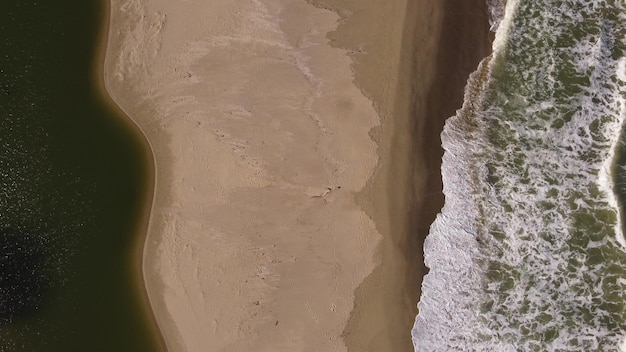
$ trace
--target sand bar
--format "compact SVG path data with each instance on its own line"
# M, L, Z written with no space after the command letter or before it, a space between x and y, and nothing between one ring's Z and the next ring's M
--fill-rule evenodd
M353 195L363 188L377 164L376 146L367 133L379 120L370 101L352 84L351 63L344 50L329 47L325 35L337 25L338 15L303 2L219 1L130 1L112 1L111 28L105 74L106 85L117 103L139 124L151 143L156 159L156 195L145 253L144 274L153 309L170 351L265 351L346 350L340 335L352 309L353 291L374 267L373 252L380 238L371 219L357 205Z
M432 88L451 67L438 70L437 59L451 1L365 1L237 0L233 1L169 0L111 0L111 23L105 66L105 83L110 94L145 133L154 152L156 165L156 192L144 255L144 275L151 304L169 351L411 351L410 336L421 273L418 230L423 234L429 223L415 214L424 212L425 196L438 166L425 161L440 150L419 142L424 131L440 123L458 107L450 102L451 113L428 121L429 102L448 98ZM449 48L465 48L471 58L481 56L470 36L467 43L448 37ZM463 22L476 36L484 27L483 6L476 6L476 19ZM462 97L462 82L448 89Z

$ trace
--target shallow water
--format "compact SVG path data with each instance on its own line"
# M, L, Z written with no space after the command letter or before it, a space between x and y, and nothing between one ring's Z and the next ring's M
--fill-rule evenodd
M141 294L136 255L142 211L149 192L149 164L148 153L135 131L114 108L98 86L94 76L95 55L107 2L92 0L29 1L5 0L0 4L0 209L0 351L160 351L157 336Z
M464 107L446 125L442 137L445 153L442 169L446 202L425 243L425 261L431 272L426 276L413 334L415 351L617 351L626 337L626 252L618 200L625 200L623 138L621 134L626 116L626 5L623 1L543 0L508 0L504 17L498 28L492 56L484 61L468 82Z

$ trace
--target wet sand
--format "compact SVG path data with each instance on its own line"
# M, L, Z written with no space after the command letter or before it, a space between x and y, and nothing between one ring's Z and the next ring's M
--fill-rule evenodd
M441 149L438 137L443 123L461 104L464 81L489 49L483 1L395 1L391 2L357 1L219 1L111 0L111 24L105 66L105 84L112 97L145 133L155 155L156 173L154 204L144 252L143 271L151 304L169 351L406 351L411 351L410 334L424 268L420 254L427 228L442 204L439 168Z
M442 154L440 134L446 119L462 106L464 87L468 76L491 50L487 5L484 0L460 1L421 1L393 2L382 6L374 1L321 1L321 4L345 13L357 13L343 24L350 29L339 28L338 33L332 34L333 45L350 49L355 62L356 82L375 103L382 121L381 126L372 133L378 143L379 162L376 173L358 197L359 202L373 219L384 237L378 250L380 264L356 290L355 308L343 334L350 351L413 351L410 334L417 311L416 303L420 295L421 279L426 272L422 255L423 243L431 224L443 205L442 183L440 171ZM376 28L378 36L370 34L371 28Z

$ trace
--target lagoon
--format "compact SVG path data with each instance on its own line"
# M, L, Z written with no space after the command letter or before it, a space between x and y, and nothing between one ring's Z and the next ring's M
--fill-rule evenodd
M152 168L150 152L137 130L104 93L100 77L103 36L108 2L101 0L62 0L51 2L5 0L0 5L0 193L0 351L161 351L161 344L144 293L139 260L152 190Z

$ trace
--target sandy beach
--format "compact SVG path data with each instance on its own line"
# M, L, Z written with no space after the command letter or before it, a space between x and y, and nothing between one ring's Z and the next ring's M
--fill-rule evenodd
M258 0L111 0L111 16L104 71L104 82L111 97L145 133L155 157L155 194L143 258L143 274L150 302L168 351L412 351L410 332L415 316L422 274L421 243L442 202L439 168L441 149L438 136L445 119L460 107L466 77L489 51L485 6L482 0L456 1Z

